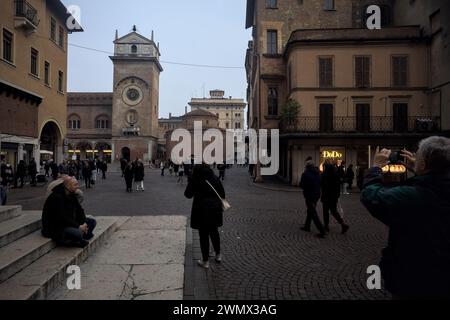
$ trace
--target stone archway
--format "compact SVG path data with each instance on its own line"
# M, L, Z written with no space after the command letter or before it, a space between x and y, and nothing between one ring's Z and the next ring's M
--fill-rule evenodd
M132 160L131 159L131 150L127 147L123 147L121 151L122 155L122 159L126 159L128 161Z
M105 142L99 142L95 147L96 153L96 157L107 162L107 163L111 163L112 161L112 150L111 145Z
M35 154L36 161L39 163L52 159L57 163L62 162L63 158L63 147L62 134L59 126L55 121L49 120L42 128L40 134L40 144L39 148L40 152L39 154Z

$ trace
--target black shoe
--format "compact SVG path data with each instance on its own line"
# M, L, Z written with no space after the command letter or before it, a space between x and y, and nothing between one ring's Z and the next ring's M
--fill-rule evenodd
M348 225L344 224L342 226L342 234L346 234L350 227Z
M84 248L88 246L89 245L89 241L85 240L82 240L82 241L78 243L78 247L80 248Z
M306 232L311 232L310 228L304 227L300 229L303 231Z

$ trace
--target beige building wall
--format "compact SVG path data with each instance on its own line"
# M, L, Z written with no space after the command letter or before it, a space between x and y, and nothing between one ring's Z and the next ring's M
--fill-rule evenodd
M343 46L323 47L299 47L293 48L289 55L288 63L292 66L290 98L297 100L302 106L299 117L319 117L318 102L332 102L335 106L335 117L355 116L355 103L369 102L371 106L371 116L392 116L392 103L399 102L409 102L409 116L438 116L428 103L427 96L425 92L427 85L427 67L422 65L427 62L427 50L425 45L389 45L365 46L360 48ZM396 89L391 87L392 80L391 59L395 55L408 55L409 61L408 88L402 88ZM355 81L354 60L355 56L371 56L371 87L363 90L355 88ZM318 63L319 57L333 57L334 88L326 89L319 89L319 78Z
M38 109L38 131L35 135L40 136L44 125L52 121L59 130L58 138L59 160L62 160L62 138L66 135L67 101L66 91L67 85L67 67L68 33L65 25L66 21L61 18L59 14L47 7L47 0L27 0L37 11L37 19L40 20L35 32L30 34L22 28L15 28L15 2L11 0L2 0L0 14L0 52L3 52L3 28L12 33L14 38L13 53L13 63L11 64L0 58L0 78L42 97L43 101ZM39 51L38 64L38 77L31 74L31 47ZM44 71L45 61L50 62L50 85L45 85L44 80ZM52 16L56 21L56 42L50 39L50 29ZM59 26L64 27L64 47L59 46ZM63 71L63 91L58 91L58 71ZM38 149L34 156L39 154Z

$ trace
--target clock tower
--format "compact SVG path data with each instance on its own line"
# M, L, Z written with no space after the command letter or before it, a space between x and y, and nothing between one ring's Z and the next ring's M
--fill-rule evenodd
M154 43L153 31L150 39L140 35L134 27L132 32L119 39L117 31L114 43L114 56L110 57L114 65L112 120L112 148L114 160L119 161L122 157L130 160L141 159L146 162L156 158L158 135L159 93L159 80L160 74L163 70L159 61L160 54L159 46Z

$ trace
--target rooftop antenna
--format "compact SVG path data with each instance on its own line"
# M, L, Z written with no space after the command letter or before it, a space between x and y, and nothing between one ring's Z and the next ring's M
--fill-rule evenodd
M154 31L152 29L151 37L151 39L154 43Z

